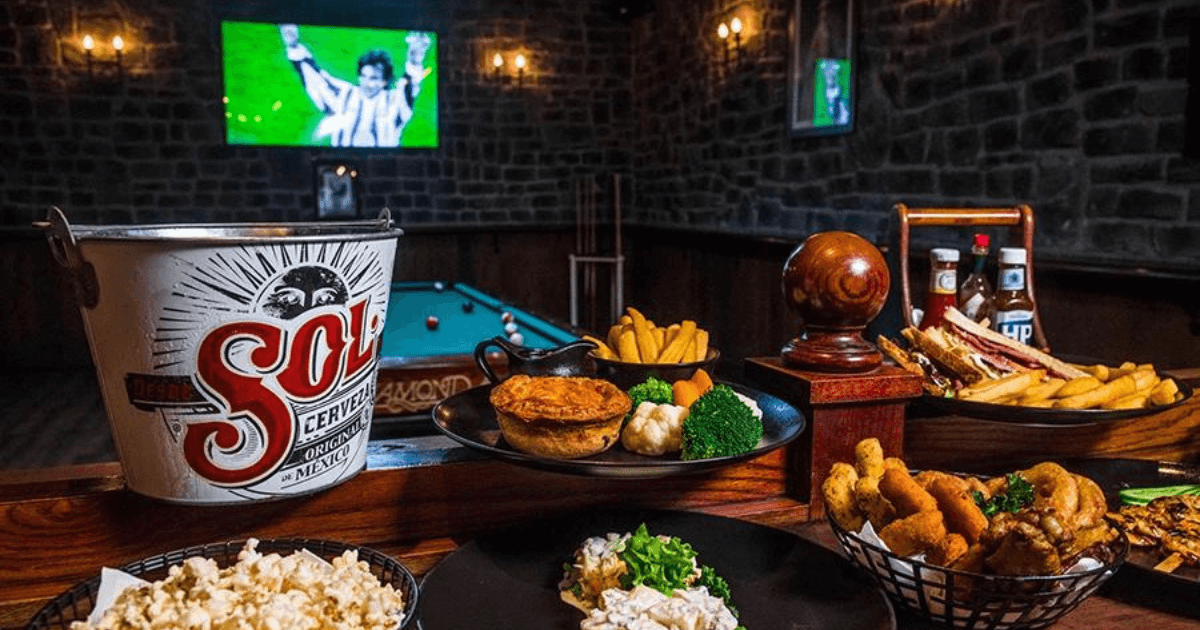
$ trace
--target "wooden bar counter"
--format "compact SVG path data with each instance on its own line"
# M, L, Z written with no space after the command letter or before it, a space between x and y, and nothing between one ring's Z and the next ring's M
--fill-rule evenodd
M144 498L124 489L118 464L0 473L0 629L22 627L42 605L74 584L97 573L101 566L113 566L188 545L251 537L308 537L333 539L377 548L400 559L420 578L448 554L478 533L568 512L595 507L631 506L698 511L779 527L836 549L828 524L810 518L809 501L794 478L809 460L800 440L759 458L713 472L648 480L597 479L539 471L495 460L439 435L372 441L366 470L341 485L316 494L273 502L230 506L182 506ZM905 454L914 466L954 467L967 462L999 464L1008 459L1081 455L1195 461L1200 450L1200 403L1195 399L1174 410L1148 418L1102 426L1054 428L1003 426L955 418L909 419L904 432ZM1100 594L1061 621L1055 628L1154 627L1158 630L1200 627L1200 618L1186 618ZM900 613L899 628L923 629L929 626Z

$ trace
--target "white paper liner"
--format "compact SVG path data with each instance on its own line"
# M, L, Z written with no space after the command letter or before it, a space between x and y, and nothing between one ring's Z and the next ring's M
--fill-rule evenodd
M101 567L101 578L94 606L87 619L89 625L96 626L100 622L104 615L115 603L117 599L125 590L151 584L149 582L120 570L107 567ZM333 565L305 548L296 552L316 561L330 572L334 570Z
M883 587L892 594L903 598L916 608L925 610L938 619L946 619L945 572L928 567L918 567L913 561L925 563L924 553L905 558L899 558L894 555L886 556L867 546L847 550L864 565L882 573L882 566L886 563L895 575L895 580L882 580ZM1063 590L1061 595L1049 598L1038 604L1030 611L1006 612L998 621L992 617L980 618L979 623L1013 624L1019 621L1024 625L1041 619L1061 606L1070 605L1090 595L1093 590L1111 576L1115 570L1110 569L1069 591ZM881 539L868 520L858 533L848 532L857 539L891 552L887 544ZM1091 557L1082 557L1073 565L1063 571L1062 575L1091 571L1103 566L1103 562ZM958 614L960 606L956 606L952 612L954 627L971 628L974 624L963 615ZM923 592L918 592L918 583L914 576L919 568Z

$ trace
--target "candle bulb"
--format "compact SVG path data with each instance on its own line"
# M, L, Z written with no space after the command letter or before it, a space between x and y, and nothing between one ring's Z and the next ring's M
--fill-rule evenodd
M112 43L112 47L115 53L115 57L117 68L119 73L123 72L122 59L122 53L124 46L124 39L119 35L113 37Z
M738 57L740 63L740 35L742 31L742 23L739 18L735 17L731 21L730 28L734 36L734 44Z
M523 54L517 54L514 60L514 63L517 69L518 73L518 82L519 84L523 76L523 72L526 65L526 59Z
M93 54L92 52L95 46L95 41L90 34L86 34L83 39L82 42L85 53L86 64L89 77L93 74Z
M503 58L500 53L496 53L492 59L492 63L496 76L499 77L503 63Z
M728 64L729 58L729 48L727 39L729 35L729 28L723 21L718 28L718 35L722 41L724 58L725 63Z

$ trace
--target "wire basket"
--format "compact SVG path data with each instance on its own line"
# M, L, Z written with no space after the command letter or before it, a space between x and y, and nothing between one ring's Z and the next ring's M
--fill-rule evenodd
M1121 532L1098 559L1102 564L1095 568L1050 576L1000 576L955 570L900 556L850 533L830 518L829 522L843 550L855 564L867 571L893 601L914 613L946 627L973 630L1039 629L1048 627L1073 610L1114 574L1127 557L1129 550L1128 539Z
M403 596L404 616L400 628L417 627L413 622L420 594L416 579L399 561L377 550L333 541L313 539L265 539L258 542L257 551L263 555L274 553L285 555L304 549L328 561L340 556L346 551L357 551L359 560L367 563L370 571L384 585L390 585ZM186 558L201 557L214 560L221 569L237 563L239 553L244 549L246 541L242 540L189 547L150 557L122 566L119 570L147 581L154 581L167 577L169 568L181 564ZM31 618L25 630L68 630L74 621L86 621L95 604L102 577L96 576L78 584L52 600Z

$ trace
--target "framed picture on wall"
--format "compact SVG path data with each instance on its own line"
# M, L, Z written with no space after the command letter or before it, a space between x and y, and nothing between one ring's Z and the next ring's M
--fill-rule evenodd
M324 219L341 218L357 218L359 207L359 194L358 169L355 164L343 161L329 160L319 160L314 163L314 194L318 218Z
M794 0L793 14L789 26L790 59L789 66L789 132L794 136L817 136L849 133L853 129L855 114L853 51L853 0Z

